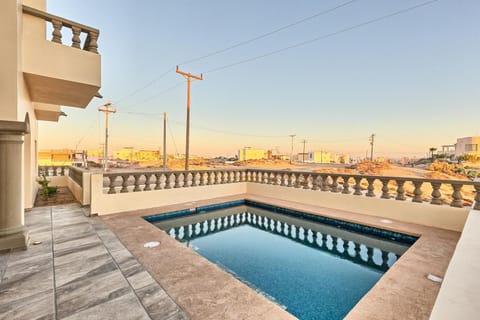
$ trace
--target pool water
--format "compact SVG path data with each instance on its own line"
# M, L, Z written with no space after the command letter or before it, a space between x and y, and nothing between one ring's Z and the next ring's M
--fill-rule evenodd
M340 228L336 225L321 224L312 220L309 215L296 212L295 216L277 213L253 206L251 202L249 206L243 205L207 212L199 208L191 214L182 213L180 217L164 219L159 215L149 220L170 235L273 301L300 319L342 319L406 250L415 238L394 233L382 232L384 239L354 232Z

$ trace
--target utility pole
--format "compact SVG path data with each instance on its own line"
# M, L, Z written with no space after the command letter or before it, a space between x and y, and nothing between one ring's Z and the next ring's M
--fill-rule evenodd
M198 80L203 80L203 75L197 76L193 75L190 73L184 72L179 70L178 65L176 67L176 73L177 73L183 76L187 79L187 108L186 139L186 143L185 164L185 170L188 171L189 161L189 145L190 125L190 94L191 80L192 78Z
M105 109L99 108L98 107L98 111L106 113L105 114L106 119L105 130L105 136L104 155L104 163L103 167L104 171L108 171L108 121L109 113L114 113L117 111L114 109L110 109L111 104L112 103L108 102L104 105Z
M301 162L305 163L305 146L307 141L305 139L302 141L303 145L303 151L302 155L303 161Z
M374 144L375 134L371 134L370 138L369 139L371 147L370 153L371 157L370 155L370 160L373 161L373 152Z
M292 134L288 136L292 137L291 138L291 145L290 160L290 164L292 164L293 152L293 140L296 135L294 134Z
M166 171L166 162L167 158L166 155L166 112L164 112L163 117L163 171Z

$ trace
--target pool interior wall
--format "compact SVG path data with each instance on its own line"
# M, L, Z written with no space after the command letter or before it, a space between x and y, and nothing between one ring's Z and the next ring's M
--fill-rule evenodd
M379 279L416 238L402 234L354 224L246 200L232 202L167 213L145 218L178 240L184 243L195 251L281 306L300 319L341 319ZM366 227L367 233L373 233L373 237L357 233L361 227ZM319 230L318 220L326 221Z

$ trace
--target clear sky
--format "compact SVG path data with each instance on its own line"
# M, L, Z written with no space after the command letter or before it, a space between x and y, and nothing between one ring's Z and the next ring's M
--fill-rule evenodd
M162 112L166 112L169 119L168 152L185 153L186 81L174 71L177 64L185 71L204 74L204 80L192 84L191 155L233 155L243 146L278 149L287 154L290 149L290 134L296 134L294 146L298 152L303 147L302 140L307 139L306 149L362 155L369 149L368 135L376 133L376 155L398 156L403 154L425 156L429 147L455 143L457 137L480 135L480 0L440 0L419 8L263 58L216 71L211 70L336 32L422 3L427 0L358 0L337 9L253 42L192 63L182 63L255 37L348 2L344 0L248 0L236 1L214 0L137 0L47 0L48 12L100 29L99 51L102 56L102 100L95 98L86 109L63 108L68 115L57 123L40 122L40 148L98 148L104 138L104 116L96 108L109 100L119 112L110 117L110 150L128 146L139 148L159 148L162 143Z

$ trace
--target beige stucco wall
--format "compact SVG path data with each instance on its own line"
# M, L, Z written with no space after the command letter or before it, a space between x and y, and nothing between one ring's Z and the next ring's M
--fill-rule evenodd
M396 220L457 231L461 231L465 222L468 213L468 209L426 204L414 203L410 201L402 201L382 199L328 192L317 191L254 183L247 183L247 193L257 195L295 202L342 210Z
M131 211L152 208L180 203L197 201L240 194L246 193L246 183L238 183L174 189L155 190L143 192L135 192L111 194L104 194L102 188L103 178L103 174L91 174L91 213L102 215L120 212Z
M77 201L81 203L83 205L90 205L91 198L91 194L90 190L91 184L90 180L91 176L91 173L87 172L83 172L82 177L82 181L83 187L78 184L72 179L70 177L66 177L67 179L67 185L69 189L72 193Z
M37 123L33 105L23 76L22 69L23 45L22 40L23 24L22 1L9 0L0 2L0 20L2 23L2 28L0 28L0 36L2 40L2 50L0 50L0 120L24 121L27 112L30 119L30 133L25 135L24 139L23 162L24 162L22 176L24 187L22 196L24 208L28 209L32 207L37 190L37 186L35 180L37 173L35 147L35 143L38 139L38 134ZM30 0L35 7L40 8L45 7L45 0Z
M451 319L461 320L474 319L478 319L480 314L480 306L479 302L480 292L480 255L477 254L480 252L480 211L471 209L460 239L458 243L454 254L449 264L446 274L436 301L432 311L430 319L436 320Z

